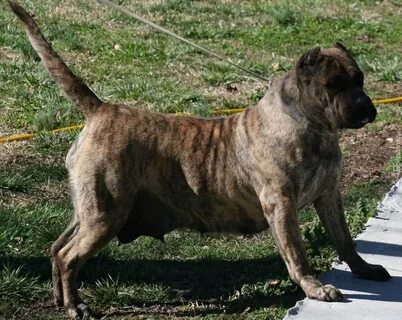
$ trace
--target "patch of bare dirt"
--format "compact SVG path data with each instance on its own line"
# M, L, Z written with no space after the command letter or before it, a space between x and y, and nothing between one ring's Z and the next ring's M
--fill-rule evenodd
M2 60L4 62L14 62L20 58L19 55L10 48L8 47L0 47L0 60Z
M341 139L341 148L343 152L343 163L341 184L344 191L349 186L356 183L370 181L381 181L388 183L396 180L401 174L401 172L393 172L385 170L391 157L395 156L402 149L402 126L394 124L386 124L381 129L374 131L370 131L368 127L360 130L348 130L343 132Z
M179 317L189 317L203 315L210 313L222 313L225 309L224 305L219 304L214 301L209 302L209 301L204 302L202 301L195 301L185 305L180 305L158 304L149 306L117 308L110 308L103 316L103 318L113 317L118 316L133 317L136 319L149 319L154 317L166 316L174 318Z
M378 92L376 93L382 96L377 96L371 97L374 99L378 99L391 98L396 97L401 95L402 89L402 83L395 83L382 81L380 82L371 81L371 82L367 87L369 91Z
M263 89L266 85L261 82L243 82L241 83L232 83L222 86L213 87L209 87L205 90L205 94L210 97L221 100L227 100L235 98L235 99L244 96L250 95L250 93L255 92Z
M29 144L30 143L27 141L18 141L20 142L16 142L2 143L0 144L1 164L5 166L4 167L18 164L22 161L27 161L26 151L25 153L24 150ZM0 130L0 135L1 137L2 133Z
M103 312L96 312L96 316L102 319L116 318L133 319L146 319L163 318L163 319L183 317L188 318L186 317L200 316L212 313L224 313L226 307L218 301L212 300L198 300L196 301L190 301L186 304L179 304L175 303L171 304L167 303L167 304L162 303L149 305L122 307L111 307L107 310ZM34 313L37 317L33 319L42 319L43 317L51 315L59 317L64 315L64 309L56 309L51 298L42 302L33 304L27 308L20 309L17 313L19 319L32 319L30 316Z

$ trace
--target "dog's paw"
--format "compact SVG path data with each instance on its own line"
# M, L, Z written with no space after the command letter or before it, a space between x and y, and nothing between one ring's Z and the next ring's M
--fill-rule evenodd
M343 300L343 295L338 289L331 285L325 285L321 284L318 280L311 276L306 276L301 279L300 284L303 290L308 298L322 301L326 301L330 302Z
M363 268L361 268L357 270L353 270L353 273L359 277L365 279L373 280L378 281L386 281L390 279L391 279L391 277L387 270L383 267L381 265L377 265L365 263Z
M344 298L341 292L335 287L331 285L323 285L323 286L316 288L313 290L311 290L307 296L312 299L316 299L317 300L330 302L339 301L343 300Z
M79 303L78 305L69 307L68 306L67 311L69 316L72 320L91 319L96 319L99 317L84 303Z

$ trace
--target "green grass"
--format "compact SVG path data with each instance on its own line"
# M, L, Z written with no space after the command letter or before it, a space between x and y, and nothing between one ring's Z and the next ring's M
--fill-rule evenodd
M386 168L385 169L386 171L394 174L399 175L402 173L402 149L400 149L398 154L397 154L390 159Z
M23 175L19 173L14 174L16 175L11 175L7 172L0 172L0 189L5 189L18 192L27 191L30 187L30 176Z
M4 300L9 301L19 302L34 301L41 298L42 296L47 295L50 287L50 282L47 286L40 283L38 277L30 277L29 274L22 274L22 266L12 269L4 265L0 273L0 293Z
M144 236L130 245L119 246L113 242L83 268L80 278L82 282L81 294L93 307L118 319L130 319L137 316L159 319L183 318L194 319L281 319L287 309L304 295L290 280L268 231L249 238L230 236L203 237L193 232L172 232L165 237L165 243ZM291 68L302 53L314 45L329 46L340 39L353 52L366 75L367 92L376 98L401 95L402 52L399 47L402 36L401 6L395 1L331 1L327 0L235 1L122 1L118 2L196 42L228 56L241 65L269 77L273 77ZM125 102L140 107L163 112L189 112L205 116L210 110L244 107L254 104L261 98L264 91L263 84L236 70L168 37L93 2L67 0L46 2L24 0L23 4L33 12L45 33L70 66L105 100ZM55 135L42 133L32 142L0 145L0 317L24 319L64 319L64 313L50 306L50 266L47 250L67 224L71 213L64 162L65 154L78 132ZM29 131L41 131L79 123L83 118L62 95L49 77L5 3L0 2L0 111L0 136ZM368 217L375 213L376 204L389 186L389 180L352 184L346 192L347 219L353 234L359 233ZM326 271L335 255L314 211L304 210L301 215L303 234L315 273ZM368 132L377 132L389 124L401 126L400 107L380 105L377 122L369 126ZM391 158L386 171L395 174L400 166L400 155Z

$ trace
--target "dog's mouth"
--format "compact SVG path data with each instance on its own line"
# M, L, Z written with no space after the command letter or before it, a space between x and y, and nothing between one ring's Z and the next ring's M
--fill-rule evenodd
M366 124L370 122L370 119L367 117L360 121L362 124Z
M374 121L372 120L368 117L365 118L361 120L360 119L360 123L362 127L369 123L370 122Z
M363 118L356 121L357 120L351 120L347 121L340 127L342 128L359 129L363 127L369 123L373 122L375 119L375 115L373 116L367 116Z
M362 128L363 127L367 124L373 122L375 118L369 117L364 117L364 118L354 123L351 127L351 128L358 129Z
M361 118L360 122L362 125L363 126L369 123L371 123L375 121L377 114L377 112L374 106L372 105L368 108L367 109L366 114Z

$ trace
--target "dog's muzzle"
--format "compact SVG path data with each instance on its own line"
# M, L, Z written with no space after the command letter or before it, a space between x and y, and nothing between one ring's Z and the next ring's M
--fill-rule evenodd
M377 112L369 96L368 96L361 90L359 90L354 92L350 98L351 104L346 113L346 119L345 123L343 127L357 129L361 128L367 124L373 122L376 118Z

